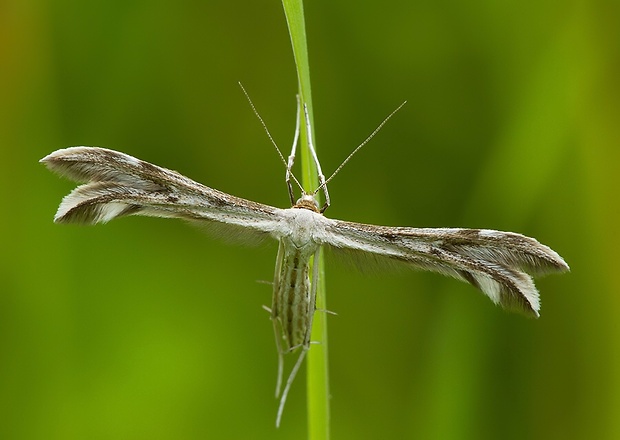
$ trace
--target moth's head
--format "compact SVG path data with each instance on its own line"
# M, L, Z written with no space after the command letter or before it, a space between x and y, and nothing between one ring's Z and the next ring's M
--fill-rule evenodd
M306 194L304 193L301 198L298 199L293 207L294 208L303 209L307 209L315 212L320 213L319 205L314 194Z

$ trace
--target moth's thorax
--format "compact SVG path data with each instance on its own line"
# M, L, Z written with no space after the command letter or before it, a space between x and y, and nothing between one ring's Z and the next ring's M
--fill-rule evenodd
M308 254L312 254L320 244L325 233L325 217L317 211L306 209L293 208L283 210L283 219L286 225L279 232L276 238L281 240Z

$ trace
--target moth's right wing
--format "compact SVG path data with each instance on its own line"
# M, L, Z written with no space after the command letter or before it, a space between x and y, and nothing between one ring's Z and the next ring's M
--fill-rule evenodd
M86 224L105 223L115 218L130 215L139 215L183 219L199 223L235 238L239 235L245 238L262 238L277 229L280 209L270 206L235 197L196 182L176 172L149 163L120 152L96 147L72 147L56 151L40 160L51 170L79 182L87 182L74 190L62 200L54 219L58 223L77 223Z
M556 252L534 239L515 233L481 229L387 227L326 219L322 242L333 249L347 252L358 258L399 262L409 267L437 272L468 282L482 291L494 302L506 308L520 311L528 315L537 317L540 306L538 293L531 276L554 272L564 272L569 270L568 265Z

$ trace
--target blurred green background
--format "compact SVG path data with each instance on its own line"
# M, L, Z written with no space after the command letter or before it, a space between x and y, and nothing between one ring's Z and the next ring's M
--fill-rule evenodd
M555 248L571 265L572 273L540 279L542 318L531 320L502 311L469 285L428 273L360 273L336 261L327 261L328 305L338 316L329 318L333 438L492 439L620 439L620 290L618 286L618 190L620 186L620 7L617 1L394 1L381 5L375 2L311 0L306 5L317 142L323 168L328 175L402 100L410 102L332 181L330 217L386 225L483 227L521 232ZM236 83L242 81L281 147L288 150L294 129L296 77L282 6L278 1L0 1L0 132L2 196L0 274L0 439L99 439L306 438L306 410L303 372L294 384L280 430L274 429L276 356L271 324L261 305L271 303L271 287L256 280L272 280L276 243L256 248L231 246L177 221L130 217L97 227L59 226L51 222L58 204L74 185L49 173L36 161L53 150L74 145L98 145L119 150L178 171L221 191L280 207L289 206L283 168Z

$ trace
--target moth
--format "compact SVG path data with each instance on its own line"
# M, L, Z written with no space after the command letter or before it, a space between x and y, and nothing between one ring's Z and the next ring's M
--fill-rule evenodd
M310 261L317 261L321 247L372 259L395 262L411 268L427 270L450 276L473 285L502 307L538 317L540 305L538 292L532 279L533 275L568 271L569 267L558 253L534 239L517 233L483 229L391 227L370 225L327 218L323 214L330 204L327 183L360 148L367 143L400 107L390 114L365 141L356 148L328 179L324 177L313 145L307 108L303 106L309 147L318 172L320 185L312 192L305 192L292 172L300 129L300 107L298 103L296 130L291 154L286 162L262 119L250 101L253 109L286 166L286 180L292 207L282 209L233 196L198 183L174 171L154 165L123 153L104 148L80 146L57 150L40 160L51 170L83 184L64 197L54 218L55 223L95 224L130 215L178 218L210 227L221 233L250 238L273 238L279 242L273 285L273 298L270 310L278 352L278 374L276 394L280 399L276 422L279 426L288 392L310 346L318 277L317 264L313 264L312 281L310 277ZM284 354L300 351L282 391ZM300 187L301 197L295 199L292 181ZM318 205L318 192L323 191L324 205Z

